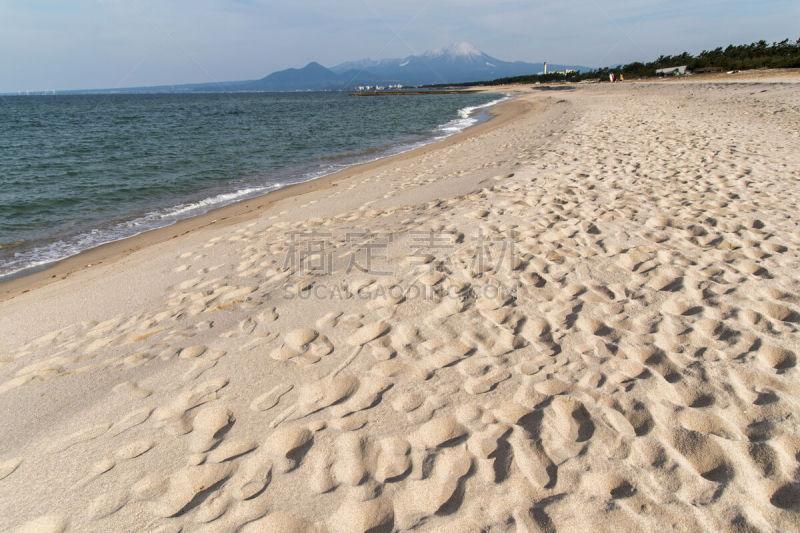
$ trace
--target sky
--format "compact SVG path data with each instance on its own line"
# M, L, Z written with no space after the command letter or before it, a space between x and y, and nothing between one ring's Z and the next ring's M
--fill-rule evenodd
M638 60L652 60L662 54L693 53L722 46L765 40L769 42L800 38L800 1L796 0L668 0L523 0L401 0L276 1L270 0L0 0L0 92L126 87L256 79L275 71L316 61L326 66L367 57L378 59L415 55L464 40L497 59L591 66L612 66Z

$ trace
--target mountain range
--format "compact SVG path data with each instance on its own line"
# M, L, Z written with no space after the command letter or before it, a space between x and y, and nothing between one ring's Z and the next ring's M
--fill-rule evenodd
M401 84L405 86L458 83L487 80L543 72L544 63L511 62L499 60L479 50L470 44L463 42L444 48L402 58L377 60L367 59L345 62L327 69L315 61L300 69L289 69L273 73L261 79L248 82L253 89L264 90L350 89L357 86ZM548 65L549 70L554 71L567 69L588 70L586 66Z
M257 80L192 84L122 89L114 89L113 92L206 92L352 90L362 86L391 85L416 86L438 84L461 83L540 73L544 68L544 63L511 62L499 60L483 52L465 41L448 47L402 58L377 60L367 59L344 62L329 69L314 61L301 68L292 68L275 72ZM549 72L569 69L584 71L590 67L548 64ZM71 91L76 92L109 92L105 91Z

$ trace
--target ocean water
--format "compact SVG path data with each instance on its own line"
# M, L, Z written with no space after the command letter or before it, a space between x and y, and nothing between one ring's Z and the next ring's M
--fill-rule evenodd
M103 243L121 239L246 198L264 194L287 185L319 177L362 162L397 153L448 136L486 118L485 110L503 96L492 94L356 97L342 93L252 93L240 94L0 96L0 280L19 276Z

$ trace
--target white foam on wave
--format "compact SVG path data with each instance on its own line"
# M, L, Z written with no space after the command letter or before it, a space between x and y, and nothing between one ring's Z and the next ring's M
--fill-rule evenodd
M152 211L144 215L128 221L121 222L110 227L101 229L96 228L65 240L56 241L15 254L13 259L5 263L0 271L0 278L11 277L20 272L63 260L87 250L112 242L135 236L149 230L168 226L182 219L201 214L216 208L231 204L237 201L269 192L283 187L285 183L274 183L267 186L245 188L233 192L220 194L191 203L178 205L170 208Z
M191 216L192 213L204 210L210 207L217 207L221 205L225 205L248 196L252 196L273 190L283 187L283 183L276 183L268 186L247 188L230 193L225 193L204 199L194 203L179 205L163 214L160 218Z
M481 105L464 107L458 111L459 118L449 121L436 129L444 134L437 139L438 140L459 132L477 123L479 119L477 117L478 112L482 110L506 101L510 99L510 94L503 97Z

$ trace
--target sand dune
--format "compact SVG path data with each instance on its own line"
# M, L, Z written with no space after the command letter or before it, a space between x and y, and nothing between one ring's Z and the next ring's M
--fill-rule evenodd
M773 84L767 79L752 83L638 84L586 87L553 95L521 90L528 112L495 128L355 174L331 187L284 199L247 220L222 227L209 226L0 303L0 404L5 431L0 436L0 504L4 531L357 531L800 530L800 377L797 366L800 320L800 95L796 83Z

